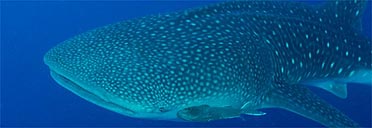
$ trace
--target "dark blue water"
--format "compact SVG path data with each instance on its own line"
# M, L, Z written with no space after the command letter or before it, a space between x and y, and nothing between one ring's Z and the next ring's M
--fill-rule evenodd
M317 123L290 112L278 109L269 109L265 110L268 114L260 117L244 116L243 119L232 119L206 123L192 123L146 120L129 118L107 110L86 101L58 85L50 77L48 68L43 63L42 59L43 55L47 50L66 39L85 31L96 27L123 20L163 12L169 12L182 9L210 4L216 2L1 2L1 119L1 126L112 126L188 126L233 126L237 127L246 126L322 126ZM311 89L326 100L344 112L357 122L366 127L371 127L371 87L360 85L349 85L349 96L347 100L340 99L331 94L319 89ZM369 1L369 5L363 19L363 33L370 37L371 33L371 1ZM318 4L318 2L307 2L311 4Z

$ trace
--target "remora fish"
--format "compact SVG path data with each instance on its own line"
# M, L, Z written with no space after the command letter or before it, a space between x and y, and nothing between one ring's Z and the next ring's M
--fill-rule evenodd
M371 41L354 30L361 16L366 1L331 1L323 7L315 8L300 3L263 1L232 1L184 11L160 15L149 16L113 24L92 30L69 39L48 51L44 57L44 61L49 66L52 76L59 84L85 99L110 110L132 117L170 120L179 119L194 121L206 121L236 117L240 114L257 115L266 114L257 110L261 108L282 108L296 113L330 127L358 126L359 125L338 110L316 96L302 85L313 85L327 90L343 98L346 98L346 83L353 82L371 84Z

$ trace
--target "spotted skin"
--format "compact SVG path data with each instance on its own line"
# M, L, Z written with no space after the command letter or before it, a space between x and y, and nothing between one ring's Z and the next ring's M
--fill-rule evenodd
M331 127L356 126L358 125L335 108L326 103L299 84L303 81L318 79L348 78L360 70L371 70L371 41L354 31L353 25L355 21L348 18L358 19L362 11L361 7L365 3L358 1L347 1L332 3L324 8L314 8L301 3L260 1L232 1L209 6L173 13L149 16L121 22L98 28L84 33L67 40L48 51L44 57L44 62L50 67L52 76L58 83L85 99L108 109L131 117L172 120L177 120L177 112L195 106L207 105L213 107L230 107L244 111L254 111L259 108L276 107L287 109ZM351 8L345 13L340 6ZM315 109L322 112L314 112Z

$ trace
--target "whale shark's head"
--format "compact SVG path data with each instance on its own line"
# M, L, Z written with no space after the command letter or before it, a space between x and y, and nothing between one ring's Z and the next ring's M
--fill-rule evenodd
M183 107L173 101L178 99L168 93L163 85L167 84L167 82L158 80L169 76L163 76L158 73L163 72L156 69L147 69L148 63L142 61L136 57L138 53L132 52L130 47L122 47L126 50L108 50L118 46L110 46L113 41L103 40L95 40L97 36L106 36L99 34L97 30L96 36L91 33L78 36L73 39L64 42L50 50L44 57L45 64L49 66L51 74L54 80L65 88L73 92L83 98L100 106L127 116L141 118L172 120L176 119L176 113ZM145 71L151 71L147 74Z
M246 65L241 61L246 61L246 58L237 59L243 51L237 48L241 47L230 42L227 38L234 38L230 36L217 41L213 41L219 34L202 33L203 30L195 31L190 28L193 24L188 24L177 23L173 20L169 20L167 15L158 17L149 17L113 24L90 31L69 39L50 50L44 57L44 61L50 68L52 77L61 85L87 100L111 110L132 117L173 120L175 119L178 111L188 107L206 104L214 107L225 106L236 106L243 105L243 100L254 95L247 92L245 88L248 83L245 76L239 75L239 70ZM209 19L211 23L215 19ZM222 35L230 35L228 32ZM220 24L213 22L216 26Z

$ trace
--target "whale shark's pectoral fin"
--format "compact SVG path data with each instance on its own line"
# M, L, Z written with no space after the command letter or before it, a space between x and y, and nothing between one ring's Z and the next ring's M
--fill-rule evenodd
M308 118L318 122L328 127L356 127L359 125L356 123L337 109L324 101L314 94L309 90L303 86L299 85L294 85L280 84L274 88L271 92L269 92L268 96L262 108L268 108L277 107L285 109L301 115Z
M325 90L332 93L333 94L340 98L346 99L347 97L348 92L347 91L347 84L350 83L355 83L363 85L367 85L371 86L372 84L372 70L368 70L364 69L365 70L360 70L351 72L349 76L350 77L342 78L337 78L326 80L319 80L305 81L300 83L302 84L317 87Z
M347 98L347 83L335 81L321 81L317 82L310 82L304 83L304 84L320 88L325 90L331 93L340 98L345 99Z

